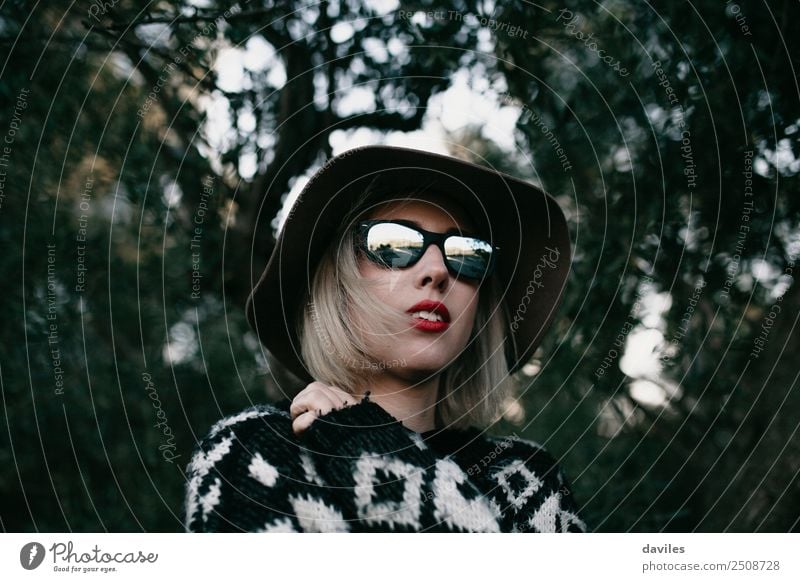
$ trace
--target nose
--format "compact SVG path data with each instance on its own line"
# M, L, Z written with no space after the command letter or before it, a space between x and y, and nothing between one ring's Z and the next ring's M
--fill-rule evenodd
M446 287L450 278L450 274L445 263L443 255L441 251L435 244L431 244L427 249L414 267L416 283L419 288L431 285L443 291Z

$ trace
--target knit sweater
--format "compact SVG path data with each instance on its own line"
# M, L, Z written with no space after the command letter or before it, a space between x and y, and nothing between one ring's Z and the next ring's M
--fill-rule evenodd
M293 433L288 399L274 405L258 405L218 421L197 447L187 468L187 486L184 512L186 531L202 532L586 532L569 485L553 457L536 443L515 437L490 437L473 428L465 430L443 429L419 433L407 428L367 396L356 404L321 415L299 437Z

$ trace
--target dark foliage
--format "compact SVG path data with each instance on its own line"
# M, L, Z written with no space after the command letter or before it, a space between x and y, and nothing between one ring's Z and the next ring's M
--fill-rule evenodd
M521 109L513 154L497 146L479 124L449 136L480 161L538 182L559 199L569 216L576 249L566 299L551 335L522 375L524 419L510 412L495 428L539 441L560 458L589 526L598 531L798 531L800 512L797 363L800 298L793 274L800 244L798 40L790 28L800 15L798 2L604 3L454 2L444 8L428 0L403 4L387 12L366 1L208 3L207 9L182 1L40 3L6 2L0 15L0 195L0 270L7 317L0 331L0 385L4 411L0 427L0 527L6 531L179 531L184 466L196 441L216 419L251 404L293 393L298 383L264 354L243 318L244 300L274 245L273 221L297 178L320 165L333 151L332 141L362 128L382 132L419 130L434 99L450 87L459 70L467 71L474 90ZM211 103L227 112L228 126L207 122ZM256 60L238 67L237 48Z

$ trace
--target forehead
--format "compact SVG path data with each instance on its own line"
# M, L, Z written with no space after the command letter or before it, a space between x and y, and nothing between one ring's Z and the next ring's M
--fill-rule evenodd
M426 230L439 231L445 231L453 227L468 231L474 229L474 225L465 210L453 199L440 194L425 193L424 195L403 195L379 202L372 206L362 217L368 219L404 219L413 221Z

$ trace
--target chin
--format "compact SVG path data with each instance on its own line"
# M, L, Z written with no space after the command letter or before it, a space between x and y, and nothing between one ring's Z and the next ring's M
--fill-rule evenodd
M423 367L407 366L397 376L408 382L414 384L421 383L438 374L441 370L441 368L430 369Z
M422 352L415 355L409 355L406 359L406 364L404 367L411 372L412 370L415 377L426 376L440 372L452 363L451 359L456 356L433 354Z

